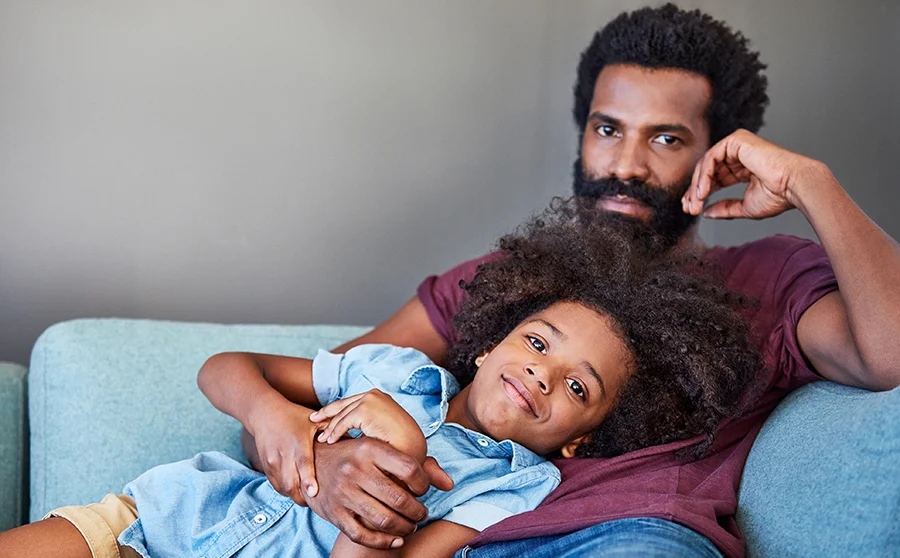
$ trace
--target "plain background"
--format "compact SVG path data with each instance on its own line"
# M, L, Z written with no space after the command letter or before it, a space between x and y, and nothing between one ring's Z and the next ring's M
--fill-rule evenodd
M26 363L33 340L51 323L77 317L132 317L195 321L376 324L411 297L421 279L489 250L493 241L557 195L568 194L577 136L569 113L576 62L595 30L622 10L641 7L641 1L448 0L230 1L0 0L0 359ZM722 0L681 2L684 7L700 7L744 32L768 64L771 102L762 136L827 163L857 203L896 239L900 198L895 176L900 154L900 4L891 0L826 1ZM706 223L701 232L709 243L735 244L777 232L814 236L797 211L765 222Z

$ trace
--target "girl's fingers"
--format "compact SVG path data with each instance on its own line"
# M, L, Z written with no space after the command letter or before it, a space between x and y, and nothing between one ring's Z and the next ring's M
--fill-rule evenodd
M324 431L319 436L318 440L321 442L326 442L330 443L338 439L345 434L350 429L355 427L353 415L359 405L358 401L344 407L338 415L333 417Z
M321 422L330 418L338 414L347 406L357 401L365 395L364 393L337 400L314 412L310 416L310 420L313 422Z

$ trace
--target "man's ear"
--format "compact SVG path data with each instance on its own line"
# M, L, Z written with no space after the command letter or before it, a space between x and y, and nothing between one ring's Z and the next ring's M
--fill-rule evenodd
M575 452L577 448L589 440L591 434L586 434L573 440L564 446L560 450L562 457L566 458L570 458L575 456Z
M480 367L484 360L490 353L489 349L483 353L477 357L476 357L475 361L476 367Z

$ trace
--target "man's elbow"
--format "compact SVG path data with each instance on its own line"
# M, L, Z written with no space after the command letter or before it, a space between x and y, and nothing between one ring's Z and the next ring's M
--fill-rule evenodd
M866 379L865 383L867 388L873 391L887 391L892 390L900 386L900 364L893 362L886 363L874 363L866 365Z

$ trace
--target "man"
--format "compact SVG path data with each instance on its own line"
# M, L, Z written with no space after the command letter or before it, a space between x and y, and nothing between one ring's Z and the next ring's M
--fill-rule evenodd
M580 60L575 91L574 117L581 135L580 156L574 167L575 195L621 217L623 227L634 221L650 226L671 249L691 251L721 269L727 284L761 303L748 316L766 357L765 394L745 418L724 423L713 454L699 461L678 460L679 443L656 447L612 459L559 462L565 481L537 510L505 520L483 532L464 552L469 556L564 555L719 556L742 556L745 550L734 520L738 482L748 451L765 417L792 388L822 378L869 389L889 389L900 384L900 352L895 341L900 333L900 249L850 199L824 164L786 150L756 136L767 102L764 66L741 35L699 11L687 12L670 5L622 14L597 33ZM259 463L280 490L308 504L360 544L386 549L411 530L426 512L409 493L422 494L430 482L441 488L448 482L433 462L422 468L392 448L372 440L360 439L317 448L313 465L311 440L297 441L297 471L273 471ZM338 353L360 343L390 343L418 348L442 363L453 334L452 318L463 297L458 281L472 279L478 259L421 283L417 295L388 320L365 335L337 349ZM803 212L822 244L780 235L730 249L704 246L696 231L699 213L711 218L768 218L794 208ZM749 183L743 199L722 201L702 209L711 192L739 183ZM245 436L245 447L252 458L252 439Z

